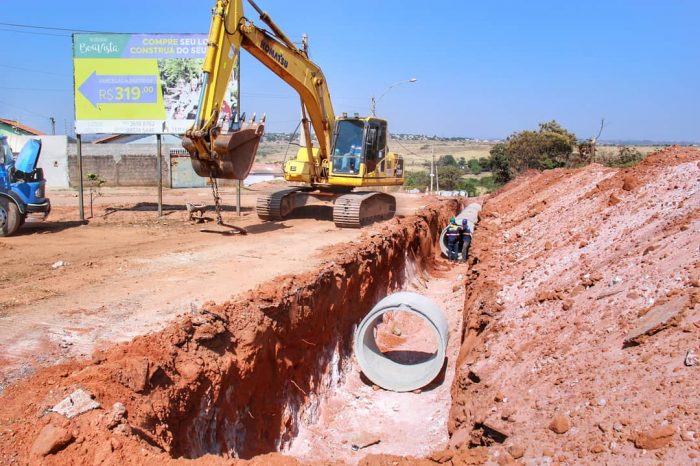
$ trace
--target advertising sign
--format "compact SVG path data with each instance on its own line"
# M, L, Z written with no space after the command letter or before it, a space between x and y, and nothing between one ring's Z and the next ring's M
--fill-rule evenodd
M125 134L182 134L193 124L197 110L202 83L201 71L208 38L207 34L73 34L75 121L76 134L118 133ZM220 117L229 118L238 110L238 67L233 72Z

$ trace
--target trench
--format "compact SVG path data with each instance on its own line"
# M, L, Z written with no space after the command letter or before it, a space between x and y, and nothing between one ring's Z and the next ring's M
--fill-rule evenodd
M198 458L208 454L245 459L276 451L304 460L341 460L352 464L368 453L387 453L422 456L445 447L448 440L447 421L451 403L450 389L460 342L464 286L461 265L449 267L441 257L438 241L442 226L462 207L457 200L445 200L412 216L394 220L369 232L354 244L337 247L318 271L279 279L263 285L236 300L220 304L209 303L155 335L139 338L126 349L114 350L102 367L119 373L119 383L133 390L127 403L130 424L141 438L175 458ZM435 381L419 392L397 393L377 389L360 373L352 354L353 332L366 313L385 295L400 290L412 290L433 299L444 311L449 323L450 339L445 368ZM431 351L430 342L420 338L420 326L399 314L387 319L388 337L396 337L396 327L403 338L386 346L401 357L411 357ZM419 340L418 347L410 347L410 341ZM363 445L376 436L379 442Z

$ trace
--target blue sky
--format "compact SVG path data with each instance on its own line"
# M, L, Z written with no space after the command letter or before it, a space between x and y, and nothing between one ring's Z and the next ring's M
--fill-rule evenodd
M378 104L378 115L388 119L392 131L496 139L526 128L536 128L538 122L556 119L583 139L596 133L601 118L607 119L603 139L635 139L700 141L700 41L697 34L700 17L700 3L696 0L600 0L562 2L558 0L430 1L399 0L336 2L261 0L257 1L294 41L306 32L310 37L310 54L327 76L336 112L368 114L371 95L380 95L390 84L414 77L419 81L394 87ZM21 29L0 24L0 39L3 43L0 62L0 116L19 119L42 130L50 131L49 116L57 118L57 133L73 125L71 41L67 32ZM213 1L55 1L35 0L28 15L26 2L6 0L0 2L0 22L78 29L123 32L207 32ZM297 94L245 53L242 62L242 110L268 114L268 131L292 132L298 119L299 106ZM251 7L247 15L260 24Z

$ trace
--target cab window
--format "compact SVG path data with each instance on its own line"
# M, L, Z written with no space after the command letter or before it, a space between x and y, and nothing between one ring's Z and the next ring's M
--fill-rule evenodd
M10 147L8 143L6 138L2 138L0 141L0 161L4 164L10 164L13 160L13 155Z
M377 165L384 157L386 153L386 122L375 120L371 120L369 124L365 149L365 161L368 173L375 171Z
M353 174L359 174L362 152L362 144L364 132L364 125L363 121L351 120L342 120L337 122L336 131L336 136L333 151L333 170L336 173Z

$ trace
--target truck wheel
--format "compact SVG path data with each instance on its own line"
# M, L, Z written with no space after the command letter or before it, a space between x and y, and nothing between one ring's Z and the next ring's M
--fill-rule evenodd
M16 204L7 198L0 197L0 237L10 236L15 233L20 226L21 222L21 215Z

